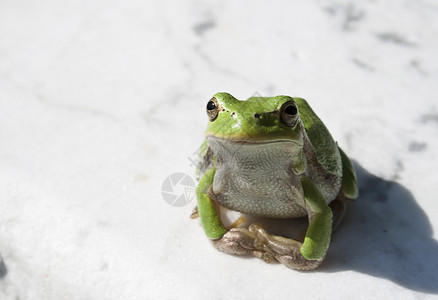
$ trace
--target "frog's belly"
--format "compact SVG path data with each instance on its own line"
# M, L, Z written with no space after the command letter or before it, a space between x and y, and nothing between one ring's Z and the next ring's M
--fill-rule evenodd
M303 192L299 178L295 175L290 173L285 170L271 170L258 173L253 170L250 172L245 172L241 170L237 173L225 168L218 168L214 177L213 190L217 200L220 204L230 209L253 215L276 218L290 218L306 216L305 201L303 196Z

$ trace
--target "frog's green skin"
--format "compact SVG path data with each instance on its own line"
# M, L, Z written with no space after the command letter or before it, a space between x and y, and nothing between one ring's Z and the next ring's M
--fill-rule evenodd
M206 139L201 147L200 160L197 171L201 179L196 190L198 201L198 210L205 233L219 250L232 254L254 255L268 262L278 261L291 268L302 270L314 269L321 263L329 246L332 230L341 220L345 210L345 199L355 199L358 195L357 183L354 169L349 159L334 141L322 121L318 118L304 99L286 96L266 97L253 97L243 102L226 93L218 93L208 102L207 111L210 119L206 132ZM248 214L274 218L291 218L309 216L309 226L303 243L283 237L270 235L258 224L253 224L248 228L233 228L229 230L222 224L218 210L218 205Z

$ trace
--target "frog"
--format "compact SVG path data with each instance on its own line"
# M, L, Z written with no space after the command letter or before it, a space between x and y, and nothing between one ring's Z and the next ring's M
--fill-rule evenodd
M229 254L251 256L259 258L268 263L279 262L289 268L301 271L313 270L320 266L326 255L331 240L332 232L337 228L345 214L347 203L357 198L359 193L355 169L350 159L335 141L325 125L303 98L282 95L271 97L251 97L246 100L239 100L227 92L218 92L207 102L206 109L208 123L205 133L205 139L200 148L198 164L196 170L199 181L195 191L197 200L197 212L206 236L216 249ZM308 225L303 240L296 239L268 233L260 223L253 223L246 227L225 227L221 217L221 208L263 218L288 219L307 217Z

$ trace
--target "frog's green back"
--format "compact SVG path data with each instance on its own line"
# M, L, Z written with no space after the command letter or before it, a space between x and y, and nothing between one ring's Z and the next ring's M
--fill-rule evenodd
M314 149L317 160L327 171L338 176L342 176L342 166L341 159L337 145L327 128L303 98L294 98L299 110L300 117L306 130L309 139Z

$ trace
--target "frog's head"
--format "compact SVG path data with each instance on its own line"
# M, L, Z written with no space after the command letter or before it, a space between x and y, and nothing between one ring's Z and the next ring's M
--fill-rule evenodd
M296 174L304 173L306 167L303 148L305 135L303 125L300 119L297 105L292 97L286 96L278 96L270 98L260 97L252 97L245 101L241 101L226 93L217 93L207 104L207 113L209 120L206 132L206 139L215 156L217 171L215 177L220 178L228 176L223 174L223 170L233 169L233 172L250 174L254 168L263 169L267 172L278 172L278 170L291 170Z
M209 120L206 132L207 137L214 137L232 142L265 143L285 141L292 142L299 146L303 146L303 127L300 120L298 108L293 98L288 96L278 96L270 98L266 97L252 97L245 101L238 100L228 93L216 93L212 99L208 101L206 109Z

